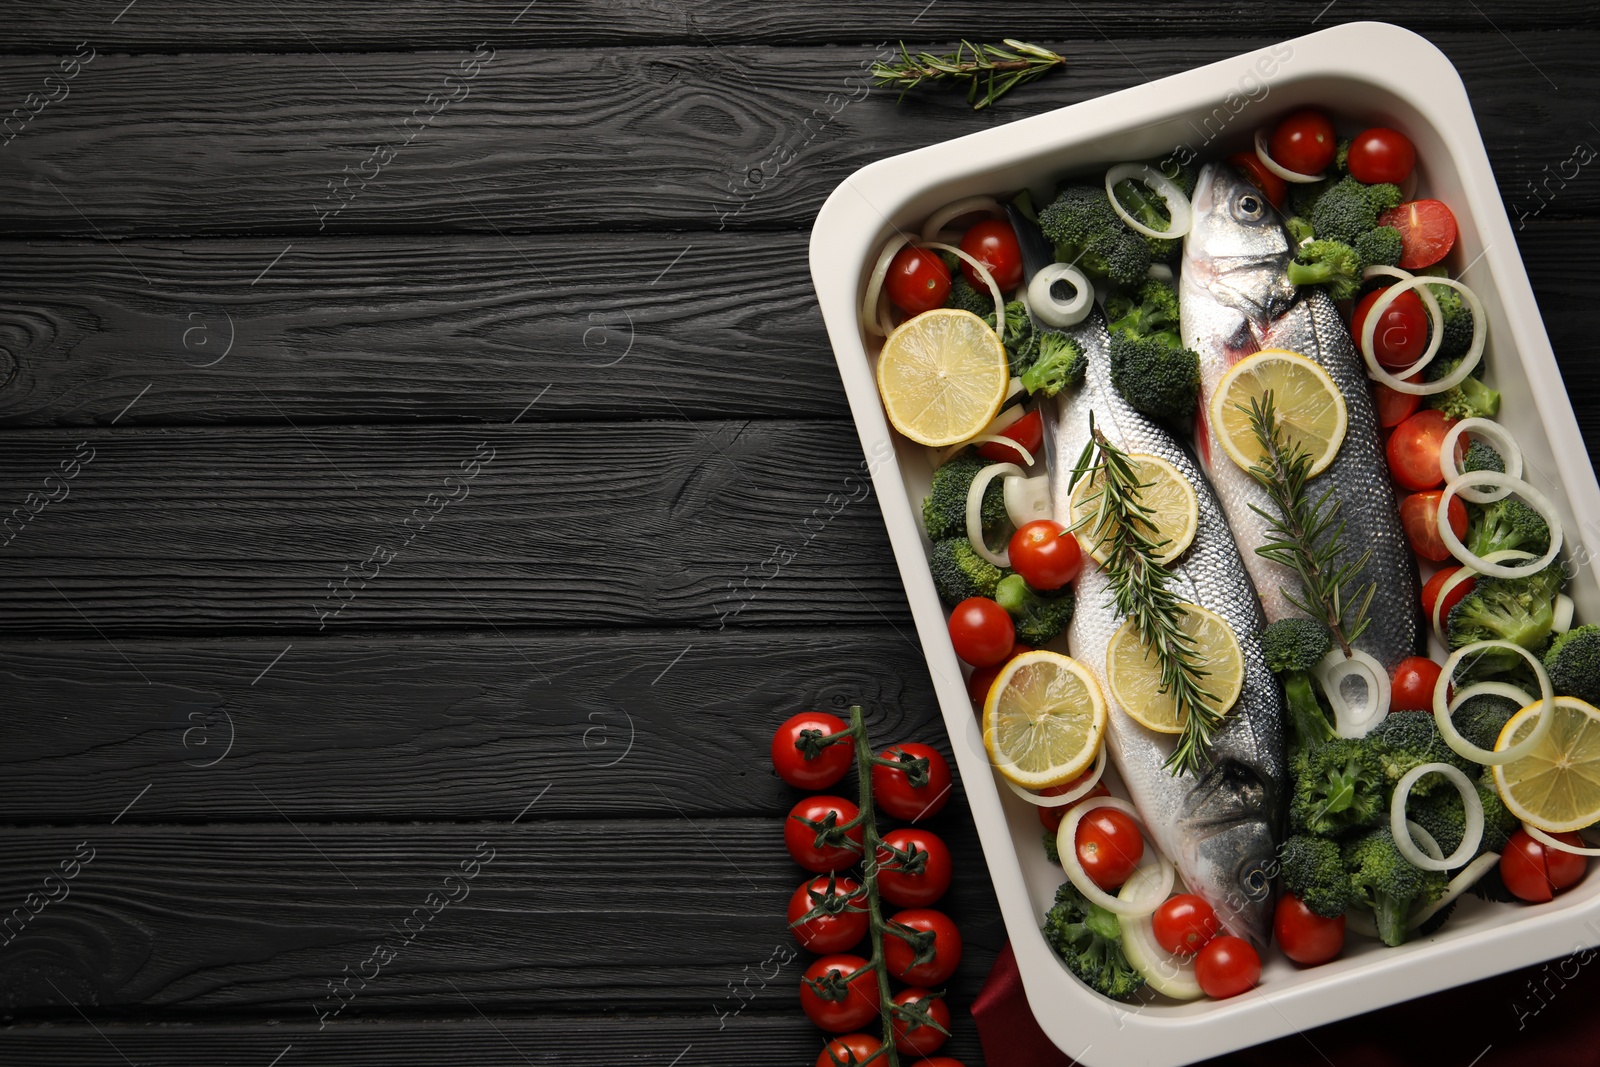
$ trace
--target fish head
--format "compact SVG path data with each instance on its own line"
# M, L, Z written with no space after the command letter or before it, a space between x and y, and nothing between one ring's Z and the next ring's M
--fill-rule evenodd
M1273 886L1277 872L1280 829L1274 821L1279 806L1279 783L1269 769L1229 754L1214 752L1212 764L1199 778L1189 795L1181 830L1185 848L1191 853L1183 865L1190 890L1205 898L1216 911L1222 927L1263 950L1269 941L1273 910Z
M1266 324L1285 312L1295 299L1295 288L1287 279L1287 266L1295 252L1282 218L1263 194L1229 164L1214 162L1203 167L1191 198L1193 221L1184 241L1183 279L1209 291L1217 302L1235 309L1257 324Z

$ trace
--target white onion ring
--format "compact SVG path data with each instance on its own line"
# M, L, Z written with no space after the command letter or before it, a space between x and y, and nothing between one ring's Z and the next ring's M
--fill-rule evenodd
M898 233L891 237L879 254L868 281L861 310L861 324L867 333L886 337L886 332L881 329L878 313L879 297L883 290L883 283L893 258L910 239L906 234Z
M1033 454L1018 442L1002 435L982 433L971 438L964 444L974 445L988 443L1003 445L1015 449L1019 454L1026 466L1032 466L1035 461Z
M1171 266L1165 263L1152 263L1147 270L1147 277L1153 279L1170 283L1174 282L1175 276Z
M967 253L955 246L940 242L927 242L920 247L950 252L971 266L988 288L995 303L996 313L995 332L999 335L1004 332L1005 302L1004 297L993 277L985 265Z
M1415 362L1395 374L1402 379L1408 379L1416 375L1433 361L1442 343L1443 335L1443 316L1436 299L1426 285L1426 275L1421 282L1418 276L1404 270L1383 265L1372 265L1363 270L1363 279L1368 280L1374 277L1395 277L1400 279L1400 286L1391 285L1374 303L1374 308L1384 311L1407 289L1416 289L1429 319L1431 337L1423 353ZM1361 336L1352 339L1359 345L1364 344L1363 357L1370 351L1375 359L1375 333L1377 320L1369 313L1367 323L1370 329L1364 327Z
M994 463L983 467L974 478L969 488L966 510L966 531L973 548L981 556L997 567L1010 568L1008 552L1004 547L1000 553L993 552L985 542L981 519L982 500L989 482L1001 474L1025 476L1024 471L1014 463Z
M1139 917L1119 917L1123 947L1129 962L1155 991L1177 1000L1195 1000L1204 995L1195 976L1195 956L1169 953L1155 941L1152 918L1148 915ZM1139 898L1149 892L1151 880L1159 877L1159 872L1149 867L1140 867L1133 872L1119 891L1118 897Z
M942 466L972 444L981 434L994 434L1020 420L1027 413L1021 404L1008 404L1011 398L1021 391L1020 378L1013 378L1000 412L973 437L943 448L928 448L935 468Z
M1105 177L1105 188L1113 209L1126 225L1144 236L1161 239L1174 239L1184 237L1191 228L1193 213L1189 199L1174 182L1155 168L1143 163L1122 163L1109 168ZM1158 231L1138 221L1122 206L1114 192L1114 185L1129 179L1142 183L1163 200L1170 218L1168 231Z
M924 244L935 241L946 224L965 215L983 212L990 216L1004 216L1004 210L995 198L985 196L975 196L958 201L943 208L931 215L921 229L921 239Z
M1312 669L1334 711L1336 735L1343 738L1362 738L1387 716L1391 693L1391 681L1387 670L1370 654L1356 648L1348 658L1337 647ZM1357 718L1352 707L1343 696L1341 684L1347 674L1365 678L1370 701L1367 714Z
M1272 159L1268 152L1266 131L1264 127L1256 130L1254 138L1255 152L1258 158L1269 171L1288 182L1298 184L1310 184L1326 179L1326 172L1315 175L1307 175L1287 169Z
M1500 853L1487 852L1473 860L1450 880L1443 895L1437 900L1422 908L1411 916L1407 924L1407 930L1417 929L1444 908L1448 906L1469 889L1490 869L1499 863Z
M879 329L886 338L896 327L889 298L886 288L880 294L877 311L878 317L877 321Z
M1386 276L1400 278L1400 283L1383 290L1369 312L1360 338L1355 339L1372 378L1399 392L1421 396L1447 391L1466 379L1480 360L1486 343L1487 325L1481 302L1469 288L1454 279L1410 274L1398 268L1376 265L1367 268L1363 277ZM1373 341L1377 323L1394 299L1407 289L1418 289L1432 322L1434 336L1423 356L1397 376L1381 366L1375 356ZM1429 289L1429 285L1444 285L1459 290L1473 317L1472 341L1456 370L1437 381L1418 383L1404 381L1432 361L1443 335L1442 313Z
M1087 317L1093 306L1095 293L1093 285L1081 271L1072 264L1058 263L1041 268L1027 286L1028 305L1033 314L1046 325L1059 328L1075 325ZM1065 280L1075 288L1075 295L1065 303L1058 302L1051 291L1054 283Z
M1102 743L1096 757L1090 776L1076 788L1064 794L1048 796L1028 790L1001 776L1013 792L1029 804L1043 808L1051 808L1064 806L1075 803L1090 792L1099 784L1106 765L1106 746Z
M1532 696L1514 684L1501 681L1482 681L1456 691L1449 701L1448 710L1452 715L1468 700L1476 696L1485 695L1499 696L1516 702L1519 710L1538 699Z
M1441 474L1446 482L1459 479L1468 473L1456 466L1455 447L1462 435L1469 432L1488 439L1501 456L1506 468L1505 473L1512 478L1521 478L1523 471L1523 455L1513 436L1498 423L1486 418L1470 417L1457 422L1450 428L1441 442L1440 453ZM1510 489L1503 489L1497 493L1467 486L1458 491L1463 499L1479 504L1495 502L1509 495Z
M1442 646L1449 648L1441 611L1451 592L1460 585L1481 576L1472 566L1460 566L1443 584L1435 600L1431 618L1433 631ZM1534 559L1533 554L1516 549L1500 549L1483 557L1487 562L1496 563L1506 559Z
M1447 482L1439 502L1436 523L1442 539L1453 556L1461 563L1487 575L1510 579L1526 577L1542 570L1556 558L1562 545L1562 526L1551 501L1526 481L1496 472L1478 471ZM1472 553L1455 534L1448 520L1448 505L1453 497L1458 494L1468 480L1480 485L1503 486L1520 496L1542 516L1549 529L1550 543L1545 553L1535 561L1512 566L1489 561Z
M1483 805L1474 785L1458 767L1443 763L1426 763L1413 768L1400 778L1394 787L1390 811L1390 828L1398 849L1407 860L1420 869L1443 872L1463 865L1474 856L1482 839L1484 824ZM1448 857L1427 856L1417 845L1410 828L1416 824L1408 822L1405 815L1406 801L1413 786L1425 774L1439 772L1455 786L1463 801L1465 814L1465 828L1461 842ZM1440 850L1434 842L1434 851Z
M1556 633L1564 633L1570 630L1574 617L1575 605L1571 598L1563 594L1558 594L1554 608L1554 619L1552 625L1552 631Z
M1506 640L1487 640L1470 644L1451 653L1443 665L1433 693L1433 711L1440 734L1450 748L1459 755L1478 763L1489 766L1510 763L1529 754L1542 743L1553 722L1553 715L1543 713L1553 708L1555 698L1551 684L1539 658L1521 646ZM1448 689L1456 667L1467 656L1489 648L1503 648L1519 654L1531 664L1539 683L1541 710L1534 728L1526 738L1502 751L1483 749L1466 740L1456 729L1451 717L1451 708L1446 699Z
M1036 520L1053 518L1053 508L1050 497L1049 475L1046 473L1026 478L1007 477L1003 482L1003 497L1008 515L1014 527L1019 529L1028 523Z
M1571 845L1561 841L1543 830L1525 821L1521 826L1530 836L1547 847L1560 851L1583 856L1600 856L1600 848L1590 848Z
M1057 836L1057 849L1069 880L1090 901L1119 916L1136 917L1152 914L1170 895L1176 879L1175 868L1156 847L1133 805L1119 797L1090 797L1076 806L1063 820ZM1158 863L1159 891L1140 901L1125 901L1106 893L1093 883L1077 858L1075 840L1076 830L1086 813L1100 807L1111 807L1129 816L1145 836L1149 851L1155 855Z

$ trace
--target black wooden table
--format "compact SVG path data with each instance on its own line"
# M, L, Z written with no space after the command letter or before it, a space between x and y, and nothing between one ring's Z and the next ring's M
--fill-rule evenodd
M827 191L862 163L1350 19L1398 19L1438 41L1464 74L1591 451L1600 447L1591 278L1600 262L1600 177L1590 171L1532 192L1597 131L1597 5L1304 3L782 3L572 0L421 2L83 0L10 6L0 18L0 106L13 110L0 153L0 474L6 507L33 513L0 548L1 831L0 1061L8 1064L809 1063L820 1042L794 1002L801 962L772 962L798 873L781 846L779 815L794 798L768 771L765 742L779 717L808 706L868 705L875 739L946 742L876 505L866 501L804 524L862 460L807 278L807 227ZM1013 36L1059 48L1070 68L980 114L943 95L897 106L889 93L824 108L885 44ZM964 803L939 819L961 870L949 901L969 951L951 996L964 1009L1005 938ZM977 1065L977 1036L962 1010L950 1053ZM1511 1011L1483 1025L1504 1050L1518 1031ZM1273 1056L1321 1062L1292 1037Z

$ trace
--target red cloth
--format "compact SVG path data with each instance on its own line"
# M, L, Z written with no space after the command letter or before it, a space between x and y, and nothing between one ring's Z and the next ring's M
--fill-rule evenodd
M1402 1067L1446 1065L1453 1067L1597 1067L1600 1055L1600 950L1585 950L1568 957L1407 1002L1206 1061L1208 1067L1347 1067ZM1074 1061L1050 1043L1029 1011L1012 948L1006 944L971 1008L987 1062L992 1067L1072 1067Z

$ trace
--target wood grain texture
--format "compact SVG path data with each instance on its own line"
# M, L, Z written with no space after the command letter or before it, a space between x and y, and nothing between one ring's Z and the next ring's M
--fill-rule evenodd
M471 82L446 86L466 52L260 56L243 65L229 55L99 56L70 83L70 94L45 108L0 156L9 195L0 209L0 231L77 235L280 233L302 242L316 233L461 230L481 233L667 227L699 230L806 225L838 182L870 161L1221 59L1272 39L1227 37L1111 43L1074 36L1070 73L1041 81L1004 106L974 114L961 98L946 93L897 106L891 93L868 94L857 76L875 48L670 47L613 51L499 51ZM1505 198L1527 198L1526 184L1570 155L1574 142L1592 135L1585 103L1600 92L1600 73L1588 59L1600 42L1600 32L1440 34L1437 39L1463 70ZM55 65L46 58L19 57L0 73L0 98L23 100ZM1600 208L1600 183L1573 181L1550 211L1571 217ZM1561 91L1530 75L1529 55ZM295 270L292 250L277 271Z

